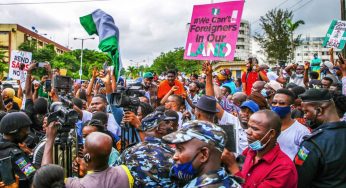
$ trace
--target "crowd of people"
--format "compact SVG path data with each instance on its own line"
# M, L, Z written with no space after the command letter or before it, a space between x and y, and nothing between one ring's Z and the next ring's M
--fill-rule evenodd
M315 60L311 67L309 62L279 66L259 65L256 58L249 58L246 63L246 69L240 78L235 78L230 68L215 72L210 62L204 62L201 72L188 77L176 70L170 70L160 75L150 72L144 73L141 82L132 85L142 89L144 95L138 96L139 104L130 107L116 105L113 93L128 85L125 78L116 79L110 71L94 69L90 80L84 82L76 81L71 88L71 103L67 108L73 109L78 116L74 126L68 130L67 134L72 136L72 151L77 154L72 158L71 166L62 165L66 159L64 154L56 159L57 141L61 140L61 122L51 118L52 110L61 100L61 92L53 86L48 90L44 83L60 75L58 70L52 70L49 64L45 65L47 74L39 79L33 76L33 70L38 67L33 63L28 67L24 89L19 85L17 92L9 85L3 85L0 100L0 164L1 180L0 187L32 187L36 188L85 187L216 187L243 187L247 188L260 187L346 187L346 95L346 64L341 56L335 60L331 49L331 60L322 62L316 69ZM67 171L71 171L74 176L66 177Z

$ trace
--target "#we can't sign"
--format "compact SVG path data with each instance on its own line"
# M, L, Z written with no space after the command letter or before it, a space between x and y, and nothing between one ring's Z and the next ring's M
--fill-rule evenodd
M230 1L232 2L227 2L194 6L184 54L184 59L197 60L214 60L233 61L239 28L244 4L244 1Z

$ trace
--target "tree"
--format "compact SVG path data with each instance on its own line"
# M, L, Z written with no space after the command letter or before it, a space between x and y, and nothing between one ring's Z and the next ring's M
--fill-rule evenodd
M6 61L7 56L6 55L6 51L4 50L0 50L0 76L2 77L3 72L8 72L9 65L7 59Z
M292 40L291 41L291 36L292 32L287 24L287 20L293 20L293 12L291 11L279 9L275 9L268 11L265 16L261 16L260 21L260 25L264 32L264 33L255 33L255 39L263 49L265 51L263 52L267 57L270 62L287 61L288 57L292 52L292 41L299 41L300 36ZM297 24L293 31L297 29L300 24Z
M306 23L302 20L299 20L295 22L294 23L291 19L287 19L286 21L286 25L288 30L290 33L291 50L291 60L295 59L294 58L294 54L296 47L300 45L301 43L301 39L300 41L301 35L300 33L295 39L294 36L294 32L300 25L304 25Z
M147 71L151 71L160 74L165 71L167 71L171 69L180 70L178 71L184 72L188 74L194 73L198 73L201 71L202 67L202 63L199 61L189 60L185 60L183 59L184 53L184 48L180 47L182 48L176 48L172 51L166 52L168 53L163 53L155 59L154 58L154 62L150 67L145 70Z
M137 68L133 66L129 66L128 69L128 76L133 77L131 78L136 78L138 75L138 69Z

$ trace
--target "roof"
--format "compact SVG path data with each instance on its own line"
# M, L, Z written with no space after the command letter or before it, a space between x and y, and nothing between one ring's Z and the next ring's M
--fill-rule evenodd
M64 51L69 51L71 50L67 48L47 38L32 31L18 24L16 24L17 26L17 30L18 30L24 33L28 34L33 37L38 38L42 41L48 43L48 44L52 44L58 48Z

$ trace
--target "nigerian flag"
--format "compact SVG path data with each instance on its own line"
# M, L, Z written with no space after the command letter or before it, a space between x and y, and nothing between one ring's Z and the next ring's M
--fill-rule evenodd
M111 59L114 67L114 73L116 78L118 80L121 67L122 66L121 61L119 49L119 30L117 26L116 26L112 17L103 11L98 9L90 14L82 17L80 17L80 22L89 35L95 34L99 36L99 43L98 48L103 52L107 52Z

